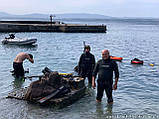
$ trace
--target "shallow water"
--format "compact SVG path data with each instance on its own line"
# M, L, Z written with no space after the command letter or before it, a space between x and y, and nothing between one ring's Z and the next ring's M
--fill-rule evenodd
M116 20L86 21L65 21L67 22L71 22L95 24L106 24L108 28L107 33L43 33L39 32L35 33L17 33L16 36L21 37L34 37L38 38L37 45L33 47L19 46L0 45L0 106L0 118L17 119L33 119L38 118L52 119L50 118L59 119L64 119L68 118L75 119L84 119L88 118L93 119L111 118L159 118L159 96L158 98L159 90L159 44L159 23L155 20ZM17 53L24 52L32 53L34 55L35 63L33 64L27 61L24 62L25 69L29 67L30 73L26 75L40 75L42 70L46 66L55 71L64 72L68 73L73 72L74 65L75 67L83 50L83 41L90 45L92 49L91 51L95 56L97 62L101 57L101 50L106 49L110 50L111 55L123 57L123 61L118 63L120 73L120 77L117 90L113 92L114 101L114 105L107 105L106 100L106 96L104 96L102 103L98 105L95 101L96 91L90 88L87 89L87 95L73 104L62 109L47 107L42 107L38 105L31 104L24 101L13 99L6 99L7 94L11 91L19 88L28 86L31 82L29 79L24 82L20 82L14 79L10 73L12 69L12 62ZM144 65L131 65L130 62L134 57L144 60ZM0 39L3 39L8 33L0 33ZM149 66L149 63L154 63L154 66Z

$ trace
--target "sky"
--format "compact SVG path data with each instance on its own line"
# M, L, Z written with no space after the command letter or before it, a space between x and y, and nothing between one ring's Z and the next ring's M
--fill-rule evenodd
M6 12L12 14L20 15L27 14L35 13L50 14L54 14L73 13L85 13L98 14L107 16L118 17L154 17L159 18L159 0L0 0L0 12Z

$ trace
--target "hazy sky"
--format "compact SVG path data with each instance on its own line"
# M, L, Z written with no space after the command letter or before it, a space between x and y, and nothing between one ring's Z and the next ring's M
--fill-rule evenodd
M12 14L24 14L37 13L52 14L71 13L86 13L99 14L108 16L121 17L159 17L159 0L0 0L0 12L6 12Z

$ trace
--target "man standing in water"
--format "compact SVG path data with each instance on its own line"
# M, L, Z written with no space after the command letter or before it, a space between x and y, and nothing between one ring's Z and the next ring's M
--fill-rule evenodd
M22 52L18 54L17 54L16 58L15 58L13 63L14 73L15 74L17 78L25 76L24 75L23 61L26 59L27 59L32 63L34 63L33 56L32 54L29 54Z
M91 48L89 47L91 46L87 45L84 47L84 52L80 57L79 64L78 62L78 66L79 70L78 68L78 73L82 78L86 78L87 76L89 84L93 83L92 82L92 74L95 64L95 60L94 55L90 53Z
M103 95L104 90L105 90L108 100L106 101L110 104L112 104L113 103L112 90L116 90L117 88L117 84L119 76L119 74L118 67L116 62L110 59L109 51L107 50L103 50L102 53L102 59L98 61L94 69L92 79L92 87L95 88L96 86L95 79L98 72L98 77L97 84L98 82L97 91L97 95L96 100L97 102L101 102ZM115 82L113 86L113 83L113 70L115 73Z

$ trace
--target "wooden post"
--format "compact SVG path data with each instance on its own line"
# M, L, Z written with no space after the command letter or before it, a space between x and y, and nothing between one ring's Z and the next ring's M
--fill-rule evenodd
M52 27L53 22L53 18L57 16L51 14L50 17L50 21Z

